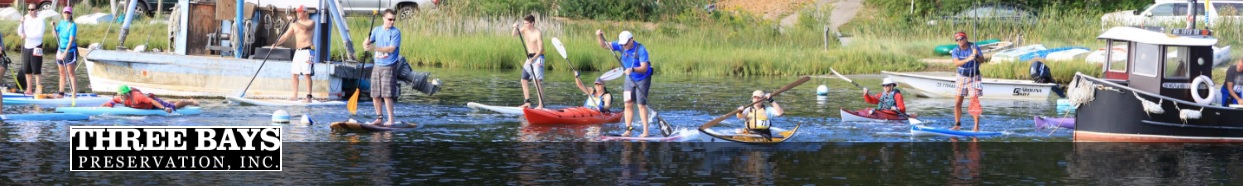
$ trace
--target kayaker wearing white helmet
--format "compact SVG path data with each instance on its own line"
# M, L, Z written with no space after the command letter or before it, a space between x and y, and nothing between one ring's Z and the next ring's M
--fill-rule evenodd
M896 88L897 85L895 81L890 78L884 78L881 84L884 90L883 92L876 94L870 94L869 89L863 87L864 98L867 103L877 105L872 110L872 112L878 111L890 115L905 115L905 111L906 109L902 95L900 90Z
M738 131L739 134L745 133L756 134L760 135L771 141L771 119L783 115L783 109L771 98L771 94L767 94L760 90L755 90L752 95L752 102L759 102L750 106L751 107L743 106L738 108L741 112L735 115L737 118L743 120L745 124L745 130ZM771 108L765 107L763 102L759 101L765 100L772 105Z

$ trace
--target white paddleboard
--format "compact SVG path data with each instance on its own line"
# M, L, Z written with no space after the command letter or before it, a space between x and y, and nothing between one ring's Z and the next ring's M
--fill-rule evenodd
M305 103L300 100L299 101L279 100L265 100L245 98L234 96L227 96L226 99L232 102L238 103L246 105L267 106L339 106L348 104L342 101L322 101L314 100L310 103Z
M487 105L473 102L470 102L466 104L470 108L475 109L479 109L488 110L505 114L516 115L524 115L523 111L521 107L498 106Z

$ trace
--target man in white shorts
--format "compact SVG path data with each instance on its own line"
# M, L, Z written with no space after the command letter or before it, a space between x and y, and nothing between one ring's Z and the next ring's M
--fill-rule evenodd
M309 103L312 99L311 93L313 88L311 78L314 74L313 67L315 60L313 56L312 33L314 29L314 21L309 19L304 6L299 6L296 10L299 20L290 23L288 29L273 45L273 47L282 43L292 34L295 38L298 49L294 54L291 64L292 81L293 89L293 95L289 99L291 102L297 100L298 95L299 75L303 75L307 83L307 89L308 93L304 102Z

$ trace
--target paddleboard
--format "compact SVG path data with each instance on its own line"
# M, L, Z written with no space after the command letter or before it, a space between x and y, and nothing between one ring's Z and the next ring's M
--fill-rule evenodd
M310 103L305 103L300 100L298 101L281 100L255 99L245 98L234 96L226 96L227 101L238 103L244 105L269 106L340 106L348 104L342 101L322 101L314 100Z
M14 93L7 92L3 93L3 98L18 97L34 97L34 95L28 95L21 93ZM79 98L84 97L97 97L98 95L94 93L79 93L77 94ZM46 94L46 93L43 95L55 95L53 94Z
M6 95L3 99L4 104L19 105L32 105L55 106L68 106L72 105L81 106L98 106L111 101L112 98L108 97L88 96L81 96L75 99L67 97L65 98L50 98L36 99L33 97L10 97Z
M145 115L163 116L178 115L195 115L201 113L201 107L193 106L178 109L172 114L168 113L163 110L155 109L138 109L121 106L115 107L62 107L56 108L56 112L65 113L76 113L90 115Z
M524 115L523 110L521 107L497 106L483 104L472 102L468 102L467 105L470 108L478 110L479 109L488 110L505 114L516 115Z
M69 121L88 120L90 115L81 114L77 113L37 113L35 114L14 114L0 115L0 120L7 121Z
M680 130L674 131L672 135L665 137L639 137L617 136L602 136L601 141L645 141L664 142L685 141L695 139L701 134L697 131L688 129L678 129Z
M946 136L965 137L982 136L986 136L1001 135L1002 133L998 132L980 131L982 132L964 131L952 130L932 127L919 125L911 125L911 132L913 136Z
M709 136L713 137L711 141L715 141L717 139L749 144L774 144L783 142L793 138L801 125L800 123L790 130L775 127L771 127L772 137L771 141L757 134L730 134L718 132L710 128L700 129L700 132Z
M392 126L380 126L368 124L359 123L355 122L334 122L330 125L331 131L350 132L370 132L393 131L404 131L417 129L421 126L417 124L405 124L403 123L395 124Z

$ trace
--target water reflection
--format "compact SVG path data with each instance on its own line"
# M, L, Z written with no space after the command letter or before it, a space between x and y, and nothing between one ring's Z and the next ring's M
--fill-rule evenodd
M948 185L975 185L979 184L981 154L980 154L978 138L972 137L970 142L964 142L960 143L957 138L950 138L953 151L953 155L950 160L953 165L953 169L952 178ZM964 147L960 149L960 144Z

